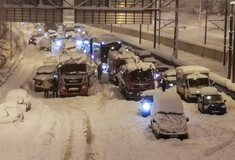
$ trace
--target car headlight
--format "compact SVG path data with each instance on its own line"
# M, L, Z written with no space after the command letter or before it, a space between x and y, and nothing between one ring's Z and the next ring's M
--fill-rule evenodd
M224 108L222 109L226 108L226 105L222 105L221 108Z
M81 45L82 43L82 41L81 40L77 40L76 43L76 45Z
M198 90L195 92L198 94L201 92Z
M56 41L56 45L59 46L63 45L62 44L62 42L60 41Z
M151 104L149 103L144 103L143 102L142 107L145 111L149 111L151 107Z
M171 83L169 85L170 87L174 87L172 86L175 84Z

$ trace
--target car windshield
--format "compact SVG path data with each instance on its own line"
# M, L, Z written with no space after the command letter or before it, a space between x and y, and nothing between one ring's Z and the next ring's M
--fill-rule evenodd
M220 95L208 95L204 96L204 102L207 103L213 103L222 102L222 96Z
M61 69L61 74L64 75L73 75L86 74L86 64L65 64L61 66L60 71Z
M196 87L205 86L209 86L209 83L208 78L191 78L193 79L188 79L189 85L189 87Z
M135 82L136 81L149 81L154 80L153 71L154 70L149 70L145 71L141 70L136 70L131 72L130 71L129 76L130 80Z

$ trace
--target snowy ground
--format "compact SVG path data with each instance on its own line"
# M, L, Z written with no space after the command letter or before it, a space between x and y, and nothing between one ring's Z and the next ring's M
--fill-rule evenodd
M234 135L235 131L235 101L223 93L223 97L227 100L228 114L221 116L200 114L195 103L188 103L184 102L184 110L189 119L188 125L189 129L189 139L182 141L177 139L157 140L151 132L150 123L150 119L141 117L138 113L139 107L139 102L125 100L117 87L108 83L107 74L100 83L95 86L96 94L88 97L80 97L48 99L44 99L42 93L35 93L32 88L32 81L35 71L38 66L42 65L46 52L39 52L37 48L33 46L28 46L24 51L24 57L18 66L4 84L0 87L0 102L3 101L8 91L13 89L20 88L27 90L30 96L32 104L32 110L24 113L24 121L6 124L0 124L0 160L106 160L154 160L158 159L177 160L216 160L220 159L235 160L235 139Z
M25 57L0 90L0 98L2 101L8 90L18 88L23 88L28 91L31 97L32 105L32 110L25 113L23 122L18 122L7 124L0 124L0 144L0 157L4 160L11 160L15 159L24 160L28 160L32 159L37 160L95 160L140 160L144 159L149 160L158 159L177 160L186 160L190 159L213 160L222 159L231 160L235 159L235 154L233 150L235 149L235 139L234 134L235 128L234 124L235 120L235 103L231 98L223 94L224 98L227 100L228 114L222 116L208 115L200 114L197 109L197 105L193 103L189 104L184 102L184 108L186 115L190 120L188 124L190 138L183 141L177 139L161 140L156 140L151 131L149 118L144 118L138 115L139 102L129 101L124 100L117 87L108 83L107 76L96 87L97 93L89 97L58 98L54 99L44 99L41 93L35 93L32 89L32 80L35 68L41 65L45 53L39 52L34 46L30 46L25 49Z

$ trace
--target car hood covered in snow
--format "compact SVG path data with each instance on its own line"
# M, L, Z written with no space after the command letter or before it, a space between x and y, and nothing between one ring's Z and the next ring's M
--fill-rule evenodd
M188 131L187 126L187 122L185 117L184 114L165 113L164 113L157 113L154 119L158 122L156 124L155 122L156 128L161 134L172 135L172 134L175 135L186 134Z

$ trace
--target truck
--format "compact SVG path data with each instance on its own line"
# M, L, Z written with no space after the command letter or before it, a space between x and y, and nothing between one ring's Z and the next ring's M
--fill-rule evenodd
M112 84L118 85L117 72L118 74L120 70L120 66L123 65L124 65L129 61L127 60L138 61L140 60L138 56L137 56L132 52L130 51L126 52L114 51L110 51L109 56L108 62L109 68L108 72L109 78L110 81L114 83Z
M199 94L200 96L200 91L203 87L207 87L210 86L209 75L210 70L208 68L200 66L182 66L176 68L176 85L177 93L184 99L189 102L195 100L197 101Z
M154 73L155 67L152 63L140 62L134 63L136 62L128 62L127 64L123 65L120 67L120 71L117 75L120 89L122 94L123 94L126 99L140 100L141 99L141 95L143 92L144 91L148 90L155 89Z
M88 96L89 94L89 88L93 85L96 78L95 77L95 66L93 66L91 61L89 57L83 53L79 53L75 52L74 54L70 54L70 55L66 54L62 54L59 59L60 59L60 63L57 67L58 90L58 94L60 97L75 96Z

